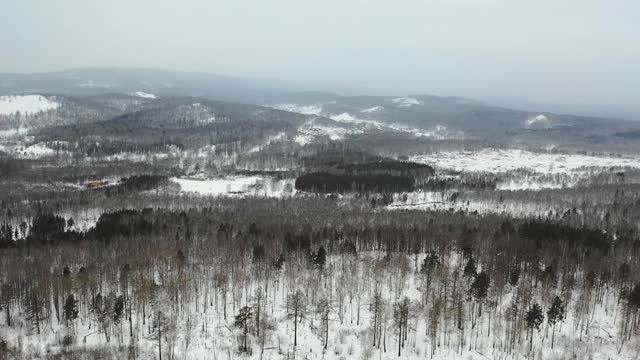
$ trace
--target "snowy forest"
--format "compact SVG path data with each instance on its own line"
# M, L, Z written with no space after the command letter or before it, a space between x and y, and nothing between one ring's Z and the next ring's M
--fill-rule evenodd
M459 99L424 95L351 97L319 93L279 94L251 102L225 101L153 85L147 78L133 87L74 92L72 84L63 91L0 95L0 359L276 359L476 359L639 359L640 353L640 166L639 125L628 121L507 109Z

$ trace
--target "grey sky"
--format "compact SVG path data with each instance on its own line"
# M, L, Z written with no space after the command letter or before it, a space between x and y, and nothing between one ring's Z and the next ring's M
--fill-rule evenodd
M38 72L90 66L111 66L164 68L246 76L270 77L305 84L310 88L341 92L380 94L426 93L465 96L502 102L554 104L593 113L608 113L640 118L640 2L636 0L336 0L190 0L186 1L132 0L93 1L87 0L4 0L0 10L0 72Z

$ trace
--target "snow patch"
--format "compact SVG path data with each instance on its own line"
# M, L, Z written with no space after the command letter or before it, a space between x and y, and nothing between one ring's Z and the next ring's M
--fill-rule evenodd
M572 154L537 153L518 149L497 149L489 148L478 151L466 151L446 152L415 156L412 161L433 165L439 168L470 172L503 173L518 169L523 169L538 173L547 174L564 173L568 171L577 171L581 169L594 167L601 168L623 167L640 168L640 158L606 157Z
M437 153L412 157L412 161L428 164L440 169L459 171L466 173L489 173L497 175L496 190L504 190L508 191L527 190L558 189L576 187L588 180L597 174L615 169L620 170L627 168L640 168L640 158L629 158L606 156L594 156L574 154L539 153L514 149L485 149L478 151L465 151Z
M5 130L0 130L0 139L5 140L12 138L21 137L27 135L27 133L32 129L29 127L18 127L20 128L16 128Z
M384 107L382 106L375 106L373 107L361 110L360 112L365 113L371 113L380 111L384 109Z
M340 122L351 123L360 125L364 125L366 127L376 129L381 129L386 126L386 125L376 121L370 120L359 119L348 113L340 113L342 114L334 115L330 116L331 119Z
M131 95L136 96L142 98L153 99L157 99L157 96L154 94L144 92L140 91L136 91Z
M398 97L400 98L396 98L392 99L392 101L396 106L401 107L406 107L422 105L422 103L418 100L414 98L408 97Z
M281 141L286 137L286 133L285 132L281 132L273 136L269 137L268 137L264 143L260 145L256 146L252 148L247 151L249 153L254 153L260 151L266 147L267 146L277 142Z
M286 104L276 104L274 105L266 105L269 107L280 110L299 113L303 114L312 115L319 115L322 111L322 107L319 105L308 105Z
M78 85L79 87L94 88L105 88L107 89L112 87L110 86L112 85L99 83L92 80L90 80L88 81L83 83L79 83Z
M465 135L463 131L457 130L450 130L445 126L441 125L437 125L433 127L428 129L417 129L408 127L400 126L398 128L406 132L413 133L417 137L425 137L438 140L453 139L464 139Z
M525 121L525 128L530 129L549 129L553 127L553 126L550 119L546 116L542 114L540 114L536 116Z
M203 179L171 178L170 181L180 184L181 192L207 196L238 196L249 195L265 197L284 197L294 195L295 193L294 179L290 179L278 180L270 177L256 176L237 176L212 179Z
M0 114L5 115L10 115L19 112L22 114L31 114L56 109L60 106L60 104L41 95L10 95L6 96L0 96Z
M346 136L365 132L362 128L354 127L348 125L342 126L338 123L330 124L325 124L321 122L318 122L318 119L313 119L308 121L298 128L298 134L294 137L294 141L303 146L312 142L319 138L327 137L331 140L335 141L344 139ZM345 123L351 121L340 121Z
M66 150L55 150L55 147L67 145L68 143L64 141L53 141L51 142L43 142L31 145L25 148L18 149L17 153L20 157L33 159L61 155L65 154L69 154Z

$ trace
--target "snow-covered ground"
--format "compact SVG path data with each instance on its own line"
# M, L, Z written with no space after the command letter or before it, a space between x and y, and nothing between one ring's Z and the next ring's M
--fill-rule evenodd
M535 129L547 129L552 127L552 125L550 119L546 116L542 114L540 114L536 116L525 121L525 126L526 128Z
M410 133L417 137L425 137L438 140L447 139L462 139L466 136L462 131L450 129L443 125L439 125L428 128L416 128L400 124L389 124L369 118L362 119L356 115L346 112L335 114L325 112L321 105L278 104L269 106L278 109L310 115L321 115L341 123L345 123L350 125L349 127L333 126L329 126L325 124L319 125L315 119L309 120L298 129L298 133L293 140L302 145L308 144L319 138L327 137L333 140L341 140L349 135L365 133L369 131L381 131ZM417 100L410 98L396 98L394 103L401 107L416 105L421 104ZM371 114L383 109L382 105L360 110L361 114Z
M340 126L339 124L323 122L318 119L313 119L306 122L298 128L296 136L294 137L294 141L303 146L315 141L320 138L324 138L328 137L332 141L344 139L346 136L361 133L365 130L359 126Z
M54 141L52 142L43 142L35 144L22 148L15 148L13 149L16 155L23 158L35 159L40 158L46 157L66 155L70 155L69 151L63 150L56 150L56 147L61 146L66 146L68 142L62 141Z
M561 173L580 170L586 168L610 168L614 167L621 168L625 167L640 168L640 158L606 157L572 154L539 153L515 149L489 149L478 151L467 151L445 152L422 155L412 157L412 161L433 165L438 168L469 172L479 172L502 173L518 169L524 169L534 172L546 174Z
M348 113L342 113L335 115L329 115L329 119L330 118L336 121L348 123L352 123L365 125L377 129L382 129L385 125L377 121L372 120L360 119Z
M143 92L144 91L137 91L132 94L134 96L136 96L141 98L156 99L157 97L155 94Z
M545 320L538 331L534 329L531 353L522 318L514 329L510 320L514 305L522 306L525 301L515 296L527 287L504 286L500 291L500 296L490 295L499 302L486 304L475 326L471 326L475 301L465 300L460 308L462 331L456 326L456 305L447 303L444 307L447 312L435 316L438 322L433 331L433 299L459 285L447 283L461 261L456 253L450 253L448 263L452 266L439 271L432 281L432 293L424 291L424 281L417 268L424 258L425 253L405 258L406 274L380 265L384 253L362 252L346 262L343 256L328 256L326 274L301 269L299 265L274 273L269 279L258 284L249 275L242 279L241 285L226 292L188 278L188 286L205 286L199 292L187 287L189 296L182 300L179 316L168 320L167 335L160 344L152 335L151 324L158 308L171 315L169 307L173 300L165 287L158 287L146 311L146 325L139 304L131 314L133 338L129 336L130 326L126 317L108 329L112 341L107 342L99 323L83 307L74 323L75 337L71 348L87 353L99 347L115 348L122 346L121 354L126 357L126 348L134 339L139 350L138 359L157 359L159 344L166 358L193 359L325 359L329 360L358 359L434 359L438 360L535 359L547 360L562 359L637 359L638 337L634 336L621 347L620 332L624 308L617 300L617 292L609 285L598 303L589 296L586 310L580 310L580 289L574 290L566 308L565 319L554 328ZM62 351L61 340L68 332L64 321L57 321L53 313L42 324L41 333L37 334L31 323L14 309L11 329L5 325L4 311L0 312L0 336L31 358L47 358ZM262 301L261 319L268 321L269 326L262 330L264 353L261 357L261 341L252 329L248 343L254 355L239 353L243 330L233 325L241 304L253 305L258 285L268 288ZM397 332L392 316L395 303L405 296L410 302L408 335L402 354L398 356ZM372 346L374 314L371 307L374 288L379 290L382 301L384 346ZM294 346L294 324L286 300L296 289L304 294L305 309L296 329L297 346ZM323 348L321 315L314 306L321 298L330 299L327 350ZM530 302L541 304L546 312L550 301L536 290ZM106 292L115 285L98 281L97 285ZM64 262L75 272L81 264ZM229 275L223 272L226 290L228 280ZM553 330L554 347L549 346ZM559 294L559 290L552 290L552 295ZM495 291L492 280L490 291Z
M418 106L423 104L418 100L414 98L410 97L398 97L400 98L396 98L392 99L392 101L396 106L401 107L403 107Z
M15 138L19 138L25 136L32 129L28 127L18 127L20 128L16 128L5 130L0 130L0 141L3 140L7 140Z
M440 211L461 211L469 213L488 214L504 214L516 218L547 217L550 210L559 210L557 209L551 209L548 203L542 204L518 201L500 201L499 198L478 200L472 196L467 197L463 194L460 198L453 197L455 191L438 192L426 191L415 191L417 192L394 194L394 203L386 207L387 210L417 210Z
M22 114L31 114L58 108L60 104L41 95L9 95L7 96L0 96L0 114L5 115L10 115L19 112Z
M251 153L252 153L260 151L269 145L279 142L286 138L286 134L285 132L281 132L277 134L269 137L265 140L263 144L253 147L246 152Z
M275 109L304 114L311 115L319 115L322 111L321 105L300 105L287 103L285 104L281 104L267 105L267 106Z
M230 177L207 179L171 178L171 181L180 185L181 192L207 196L244 196L249 195L265 197L284 197L294 195L296 191L294 185L295 179L287 179L279 180L274 178L261 176L237 176Z
M306 105L290 104L284 104L268 105L269 107L309 115L317 115L324 116L338 122L347 123L351 125L357 125L357 127L346 128L337 126L316 126L314 118L303 125L298 130L299 134L293 139L300 144L305 145L312 142L319 137L328 137L332 140L339 140L344 139L347 135L364 133L368 131L384 131L408 133L412 134L417 137L425 137L438 140L449 139L464 139L465 135L462 131L450 129L443 125L437 125L430 128L416 128L400 124L390 124L372 119L371 115L385 108L382 106L375 106L360 110L361 116L368 117L364 119L348 112L339 113L337 114L328 112L323 109L322 104ZM408 107L422 104L418 100L408 97L394 98L392 101L397 107Z
M94 88L103 88L108 89L112 87L110 84L103 83L97 82L93 80L88 80L88 81L81 83L80 83L77 85L81 87Z
M382 106L376 106L372 107L361 110L362 113L372 113L383 110L385 108Z
M597 176L625 170L629 168L640 168L640 158L604 157L574 154L570 155L547 153L538 153L512 149L507 150L485 149L480 151L467 151L439 153L417 156L410 160L432 165L438 169L460 171L464 173L487 174L489 178L497 177L496 191L517 191L521 190L536 191L547 189L558 189L569 188L590 183L590 179ZM477 212L481 214L505 214L515 217L549 216L549 212L565 211L560 204L554 205L553 197L541 202L515 201L502 200L500 194L489 191L479 192L470 190L464 191L452 189L442 192L424 191L420 190L403 194L396 194L394 202L388 209L405 209ZM438 175L446 177L451 175Z
M485 149L478 151L466 151L444 152L411 157L411 161L433 165L436 169L460 171L466 173L487 173L497 175L498 179L496 190L528 190L555 189L573 187L599 173L612 170L623 170L627 168L640 168L640 158L584 155L576 154L541 153L515 149Z

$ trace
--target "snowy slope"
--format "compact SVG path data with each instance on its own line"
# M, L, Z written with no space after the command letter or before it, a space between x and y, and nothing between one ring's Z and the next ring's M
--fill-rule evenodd
M311 143L326 136L332 140L343 140L347 136L353 134L361 134L373 131L379 131L409 133L417 137L423 137L440 140L445 139L464 139L466 135L462 131L450 129L443 125L438 125L428 128L416 128L399 124L388 124L372 119L370 115L385 108L381 106L376 106L360 110L361 116L367 116L364 119L348 112L336 113L331 113L324 110L321 104L307 105L287 104L266 105L277 109L309 115L321 115L341 123L349 124L349 126L342 126L334 124L329 126L315 124L317 120L313 119L300 126L294 140L302 146ZM393 99L393 103L399 107L422 105L418 100L406 97Z
M0 115L10 115L19 112L22 114L31 114L58 108L60 104L41 95L11 95L7 96L0 96Z

